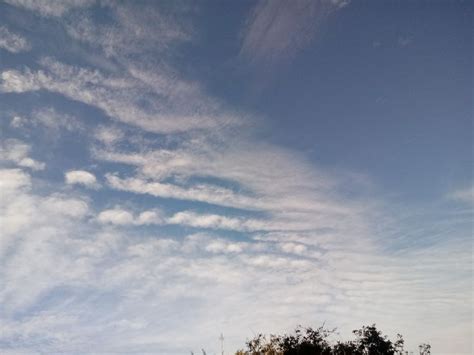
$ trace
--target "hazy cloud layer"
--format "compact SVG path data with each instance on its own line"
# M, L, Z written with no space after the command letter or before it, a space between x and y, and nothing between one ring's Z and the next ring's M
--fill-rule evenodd
M338 326L344 339L352 329L374 322L390 334L403 331L410 346L429 340L441 353L458 349L467 354L471 348L472 251L469 231L471 211L465 212L465 202L473 194L463 188L439 197L440 204L449 203L464 209L448 215L431 206L422 212L435 218L410 222L411 207L390 208L386 193L374 188L370 176L337 168L319 167L298 151L264 140L254 128L261 123L256 113L241 112L208 92L206 84L178 65L188 45L200 42L190 16L198 10L191 5L179 10L147 4L83 1L9 1L18 13L63 28L69 41L63 45L97 54L102 60L97 67L86 54L73 59L39 50L26 65L0 65L0 92L12 106L1 115L5 133L0 152L0 267L0 351L29 353L126 352L180 354L205 348L208 353L218 352L217 337L222 331L226 338L226 352L241 347L252 332L281 332L298 324ZM348 2L323 0L313 2L299 1L292 5L279 1L258 2L246 23L240 55L255 63L278 62L294 55L312 41L322 20ZM7 51L20 47L8 39Z

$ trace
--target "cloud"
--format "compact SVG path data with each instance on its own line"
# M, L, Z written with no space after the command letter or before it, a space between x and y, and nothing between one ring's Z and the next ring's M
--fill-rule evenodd
M405 47L409 45L413 42L413 37L411 36L399 36L397 40L398 45L401 47Z
M218 206L230 207L265 214L265 219L226 220L226 226L245 230L286 230L297 231L329 228L337 230L366 231L367 222L363 216L370 207L367 203L360 203L343 199L339 201L334 191L340 186L349 182L340 177L328 176L317 173L303 160L290 152L270 145L240 146L230 138L225 143L221 143L217 149L213 149L214 145L208 142L184 143L174 150L162 149L140 152L122 153L110 150L106 151L96 150L94 155L99 159L139 167L137 176L123 178L115 174L106 174L107 185L114 189L163 198L202 202ZM181 215L189 223L205 223L208 217L213 220L219 220L219 216L206 217L193 215Z
M106 57L118 59L122 62L128 62L127 55L139 53L143 55L145 47L152 48L156 51L160 51L166 56L171 46L189 40L192 36L191 31L177 21L176 16L171 16L157 6L152 7L137 3L125 3L103 2L103 10L108 12L109 16L115 20L112 22L100 23L87 17L74 18L66 23L66 31L72 38L102 50Z
M249 17L243 32L243 37L240 55L251 62L257 64L273 65L292 58L300 50L306 46L313 40L322 21L331 13L347 5L350 1L308 0L301 0L289 2L282 0L267 1L263 0L257 3Z
M64 15L70 10L82 8L87 7L92 5L97 1L93 0L63 0L59 1L53 0L5 0L5 2L11 5L26 9L37 13L42 16L49 17L59 17Z
M48 129L58 131L56 130L65 129L69 131L78 131L84 128L82 126L77 118L67 113L59 112L53 107L45 107L40 109L34 110L31 115L31 123L36 126L40 125Z
M10 52L14 53L18 53L28 51L31 47L30 43L23 37L10 31L6 26L0 26L0 47Z
M161 224L162 222L162 215L160 211L155 209L156 210L152 210L141 212L138 216L135 221L135 224L142 225L157 224Z
M459 189L451 193L448 197L453 200L455 200L459 202L470 203L474 203L474 186L471 186L471 187Z
M74 171L69 171L65 173L65 179L66 183L71 185L76 184L83 185L89 187L97 187L98 185L96 177L91 173L83 170L72 170Z
M132 224L134 220L133 215L128 211L121 209L115 209L105 210L99 213L97 218L99 222L112 224L123 225Z
M97 220L101 223L105 224L122 225L135 225L139 226L143 225L162 224L163 222L161 212L157 210L150 210L142 212L136 217L130 211L123 209L117 207L117 208L105 210L99 213Z
M113 231L102 230L102 223L90 223L86 217L92 213L80 196L72 198L57 194L43 196L36 193L29 174L19 169L0 170L0 181L10 193L0 208L3 237L0 241L2 257L0 296L4 311L1 329L2 350L20 349L50 352L60 349L76 352L91 347L100 352L133 351L168 353L181 353L187 349L198 349L203 346L212 352L216 335L221 331L226 335L228 349L236 349L249 336L248 327L267 332L282 332L290 329L279 325L313 324L316 318L349 331L365 322L375 322L390 333L403 330L411 334L420 334L417 317L424 313L422 338L430 334L426 322L437 325L441 318L448 328L454 327L462 338L470 321L464 311L471 298L470 283L459 279L452 279L452 275L470 274L470 249L464 244L433 245L423 250L410 250L400 255L375 252L370 248L353 248L357 241L353 233L350 244L342 239L338 245L329 241L343 237L341 233L325 238L322 232L312 232L291 238L291 233L263 237L259 239L234 240L227 235L199 233L178 238L156 234L138 233L132 238L121 226L146 224L157 219L153 209L136 213L118 207L100 212L97 219L116 226ZM64 331L65 324L75 329L74 333ZM178 342L178 346L168 345L170 337ZM443 350L436 337L434 345Z
M231 243L226 241L218 240L213 240L213 241L207 244L205 248L206 251L213 253L219 253L223 254L232 253L240 253L243 251L244 247L244 243Z
M6 251L8 246L17 238L22 239L27 237L21 233L28 233L29 236L37 234L32 232L40 225L48 229L48 222L53 230L53 224L65 222L70 219L77 221L81 220L89 214L89 207L85 199L68 196L58 193L42 196L31 194L32 184L31 176L23 170L19 169L0 169L0 192L3 204L0 209L0 223L2 226L2 238L0 251Z
M150 181L138 178L131 178L123 179L113 174L106 174L106 179L110 187L123 191L127 191L144 194L149 194L157 197L196 201L238 208L241 207L251 208L252 199L245 196L236 195L232 190L211 185L201 184L188 188L182 187L177 185Z
M33 170L42 170L46 167L45 163L33 159L28 156L31 149L31 146L19 140L15 139L7 139L2 142L0 149L0 160L8 161L12 162L21 167L25 167L29 168Z
M8 93L21 93L43 89L62 95L68 98L94 106L102 110L110 117L131 125L139 127L147 131L158 133L169 133L200 129L207 129L221 125L235 124L235 119L229 115L217 115L216 108L212 104L206 105L199 103L200 96L205 103L206 99L198 92L179 92L171 98L163 97L145 82L129 76L116 77L104 75L98 71L64 64L48 58L40 61L44 69L34 72L28 69L22 72L15 70L8 70L1 72L0 91ZM143 105L136 105L140 97L143 101L148 95L154 99L147 102L148 108L144 110ZM180 88L179 81L175 87ZM182 93L183 97L179 98Z
M25 118L16 115L16 116L13 117L10 123L10 126L14 128L20 128L24 126L27 121Z
M263 219L259 219L239 217L230 217L214 214L202 214L191 211L181 211L166 219L166 222L170 224L176 224L194 227L197 228L204 228L230 230L245 232L291 230L305 230L306 226L290 221L284 221L283 223L276 218ZM306 228L311 229L310 224Z
M196 214L196 213L188 211L183 211L175 214L166 220L171 224L179 224L202 228L215 228L219 229L240 230L246 229L242 220L237 218L233 218L211 214L205 215Z
M434 348L446 353L454 348L471 352L472 251L470 233L453 227L454 221L444 214L428 221L407 222L393 214L364 180L342 171L327 172L297 152L258 140L245 115L231 115L224 105L206 93L200 83L187 80L166 58L176 58L174 44L182 44L193 36L162 12L133 9L131 3L102 3L107 23L98 23L93 15L82 21L67 15L75 6L60 10L43 9L70 3L21 2L44 16L65 16L61 20L41 19L67 28L73 46L83 46L114 66L95 68L94 62L82 57L67 64L48 57L21 69L2 69L0 88L20 101L31 96L21 94L38 90L37 96L53 100L61 96L87 105L82 112L95 112L97 107L113 121L90 127L90 135L65 121L63 113L47 109L33 110L28 123L55 130L81 142L92 154L81 156L81 166L92 166L106 176L104 190L72 189L42 175L34 180L28 169L12 168L0 169L0 253L1 351L43 352L127 352L179 354L204 347L209 353L218 352L216 338L223 331L230 350L243 345L252 328L264 332L283 332L297 324L325 323L340 327L342 339L353 329L373 321L390 334L405 330L407 340L432 339ZM256 61L274 60L294 54L313 39L319 16L312 7L338 9L346 3L341 1L311 3L305 14L298 6L286 13L284 3L260 3L246 33L246 57L254 48ZM30 153L41 154L32 135L27 142L6 139L2 152L10 164L19 165ZM72 171L71 182L92 186L93 179L84 171ZM410 239L409 247L393 247L398 238ZM63 149L61 158L70 159L70 149ZM346 190L357 191L357 197L346 194ZM283 43L271 43L281 34ZM187 225L200 230L190 234ZM296 38L298 30L309 35Z
M15 192L26 187L28 189L31 185L31 179L29 175L25 173L20 169L0 169L0 187L2 194L10 194Z
M303 244L297 243L281 243L280 246L281 250L286 253L303 254L307 251L307 247Z
M102 126L100 127L99 127L95 130L94 137L99 141L107 145L110 145L116 143L121 140L124 136L124 132L121 130L115 127Z
M61 195L52 195L43 199L42 203L41 208L50 213L57 215L63 215L74 218L81 218L87 215L89 211L89 206L84 200L67 198Z
M253 222L240 218L233 218L212 214L200 214L189 211L184 211L178 212L168 217L164 217L161 211L157 210L149 210L141 212L135 216L133 212L117 207L117 208L105 210L98 215L97 219L100 223L120 225L133 225L137 226L148 225L165 225L163 224L189 226L197 228L212 229L218 229L244 231L253 230L249 225Z

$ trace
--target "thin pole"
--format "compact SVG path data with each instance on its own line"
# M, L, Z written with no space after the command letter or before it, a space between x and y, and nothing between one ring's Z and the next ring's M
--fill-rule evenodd
M219 338L219 339L221 343L221 355L224 355L224 337L222 333L221 334Z

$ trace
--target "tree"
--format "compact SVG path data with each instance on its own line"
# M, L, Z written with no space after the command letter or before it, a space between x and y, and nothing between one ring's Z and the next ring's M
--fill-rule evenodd
M280 355L281 353L278 347L278 339L274 336L271 335L268 340L264 335L260 334L255 337L255 338L251 340L246 343L248 351L241 350L237 353L248 355Z
M353 333L359 338L355 341L358 343L358 348L363 352L368 355L395 355L395 348L391 341L389 340L387 336L382 336L381 332L377 330L375 324L369 326L364 326L358 330L354 330Z
M420 345L419 346L419 354L422 355L431 355L431 345L429 344L424 343Z
M321 327L317 329L297 327L294 334L288 334L280 336L271 336L267 339L264 335L260 334L246 343L247 350L239 350L235 355L322 355L331 355L331 348L326 339L332 332Z
M280 351L285 355L331 355L331 348L327 340L328 336L334 331L324 329L324 326L317 329L297 327L294 335L286 335L277 338Z
M404 340L401 334L397 334L397 339L394 344L395 352L396 354L400 354L400 355L404 354Z
M272 335L268 338L261 334L246 342L247 350L239 350L235 355L399 355L404 354L404 338L398 333L396 341L392 342L389 338L376 328L375 324L368 326L364 326L360 329L353 331L357 339L345 342L338 342L332 345L328 340L335 330L328 330L322 327L316 329L310 328L297 327L293 334L287 334L280 336ZM430 355L431 346L428 344L423 344L419 346L420 351L420 355Z
M334 345L332 349L332 355L363 355L363 354L356 343L351 341L347 342L339 342Z

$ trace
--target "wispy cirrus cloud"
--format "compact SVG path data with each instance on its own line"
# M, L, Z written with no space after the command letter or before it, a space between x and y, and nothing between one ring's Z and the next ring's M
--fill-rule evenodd
M42 16L51 17L59 17L65 15L69 11L74 9L78 9L90 6L97 2L94 0L65 0L61 1L49 0L5 0L6 3L25 9L32 11Z
M281 332L294 325L321 322L340 327L344 335L362 324L375 322L390 333L405 331L409 340L432 339L438 350L455 342L457 347L468 350L472 317L467 306L472 298L471 244L458 230L434 224L431 230L392 216L382 196L376 195L365 182L369 177L356 178L340 170L330 172L304 158L300 152L266 142L256 135L244 114L237 115L205 90L204 84L187 79L185 72L173 66L177 46L194 40L187 24L161 10L134 3L102 3L105 22L92 15L85 20L72 17L75 10L88 11L89 2L16 2L20 8L35 11L66 30L72 45L97 54L113 66L97 66L87 58L52 58L48 52L21 68L1 68L0 90L15 100L39 98L51 103L31 110L31 117L12 120L13 136L22 136L24 125L40 126L78 140L85 152L72 151L69 143L47 149L61 151L53 176L35 171L42 159L36 141L8 140L3 151L7 168L0 170L0 222L2 226L0 244L1 351L46 352L119 352L182 353L203 347L210 352L216 351L216 335L224 331L229 350L242 346L251 328L263 332ZM259 2L245 32L241 56L258 63L286 60L312 41L322 18L347 3L343 1L300 2L289 12L283 2ZM80 102L80 113L93 123L84 130L81 114L67 115L53 105L73 102ZM396 238L410 239L410 248L397 249L389 245ZM93 187L104 180L101 190L76 188L76 184ZM98 109L111 120L104 119L93 109Z
M283 62L293 57L313 40L319 28L328 15L347 5L350 1L315 0L301 0L289 2L281 0L270 1L262 0L255 5L243 31L243 37L240 55L254 64L273 65Z
M24 52L30 50L31 45L26 38L20 35L10 31L6 26L0 26L0 47L8 51L13 53L17 53Z
M66 24L66 30L72 38L101 50L107 57L116 59L123 63L131 64L138 61L145 63L149 60L149 56L143 56L145 48L153 48L153 51L159 51L166 55L170 48L180 42L187 41L192 38L192 32L188 24L178 22L176 16L172 16L157 7L151 7L141 3L121 3L107 2L102 4L110 11L115 21L111 23L99 23L86 17L71 18ZM129 60L129 55L140 53L142 57Z
M47 57L41 61L43 69L36 71L26 70L22 71L14 70L6 70L1 73L0 91L7 93L22 93L44 89L62 95L70 99L82 102L100 109L111 118L152 132L163 133L180 132L195 129L207 129L221 125L230 125L238 123L232 115L218 114L217 107L206 98L202 97L203 102L209 101L209 105L197 104L202 94L193 90L188 93L186 87L182 86L183 90L174 93L168 93L171 97L164 97L147 83L131 76L107 76L98 71L64 64ZM144 100L147 96L151 97L144 103L137 103ZM179 81L176 88L180 88Z
M29 123L34 127L42 126L48 130L58 133L59 130L64 129L70 131L78 131L84 128L82 122L72 115L64 112L60 112L53 107L43 107L35 110L31 113Z

